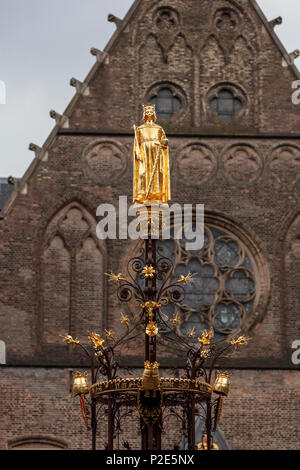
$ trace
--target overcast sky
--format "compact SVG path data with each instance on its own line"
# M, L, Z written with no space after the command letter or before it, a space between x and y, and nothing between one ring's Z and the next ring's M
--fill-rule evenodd
M30 141L42 146L54 125L54 121L49 116L49 110L53 109L62 114L74 94L74 88L69 86L69 81L72 76L82 81L96 60L89 52L91 47L103 49L116 28L107 21L107 15L111 12L122 19L134 0L57 0L0 0L0 80L4 81L6 86L6 104L0 104L0 176L22 176L34 156L28 149ZM283 16L283 24L275 29L289 53L300 47L300 30L299 26L300 0L257 0L260 6L269 20L279 16ZM295 62L300 69L300 59Z

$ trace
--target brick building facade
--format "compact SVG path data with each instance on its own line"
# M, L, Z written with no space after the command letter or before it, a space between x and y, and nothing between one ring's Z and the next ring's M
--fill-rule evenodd
M63 115L50 111L57 124L41 149L31 143L35 159L6 202L0 223L0 340L6 344L6 364L0 367L0 449L30 447L82 449L90 448L90 438L80 418L80 407L71 396L71 371L84 366L78 354L63 345L60 336L67 332L84 340L89 330L120 329L120 308L113 288L103 272L119 272L136 244L126 241L99 241L96 236L96 208L102 203L118 204L119 195L132 196L132 125L141 120L141 104L147 101L155 102L160 123L164 126L170 145L172 202L205 204L207 228L215 251L210 263L223 268L222 252L233 270L230 274L236 281L233 287L227 278L226 288L232 295L228 302L216 297L218 289L208 293L209 299L198 305L182 321L204 327L209 320L223 338L239 326L252 340L246 348L220 363L230 371L232 378L231 394L226 401L221 425L231 449L299 449L300 381L298 367L291 362L293 341L300 339L300 213L299 208L300 176L300 108L292 102L292 83L300 78L293 61L294 54L287 53L273 31L280 19L268 23L255 0L136 0L123 21L111 16L117 29L103 52L96 49L91 50L96 62L83 83L72 79L76 94ZM140 343L122 352L123 365L132 367L138 375L143 364L143 354ZM180 358L164 341L159 353L162 371L181 365ZM134 448L139 445L137 424L129 421L123 431ZM176 426L170 426L167 448L179 442L181 436ZM105 435L99 430L98 449L105 445ZM203 273L218 285L218 276Z

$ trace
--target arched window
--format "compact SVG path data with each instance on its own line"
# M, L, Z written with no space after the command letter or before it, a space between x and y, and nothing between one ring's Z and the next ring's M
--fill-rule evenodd
M166 87L159 89L158 93L150 98L150 102L156 106L156 111L158 119L164 120L168 120L172 117L174 113L178 112L182 108L182 103L180 98L172 92L170 88Z
M68 204L57 213L50 222L46 230L41 256L41 312L43 316L43 339L45 343L53 344L62 342L60 336L68 332L74 335L84 335L88 328L97 329L101 326L103 317L105 293L104 289L105 255L105 245L96 238L96 219L79 203L74 201Z
M25 437L17 439L12 440L8 442L8 449L11 450L65 450L68 448L68 444L64 441L53 439L55 438L40 436L28 436L30 437Z
M238 114L242 110L243 104L241 100L237 97L235 97L233 93L229 90L225 89L221 89L215 97L210 100L210 110L217 114L220 119L224 121L231 121L237 113Z
M6 364L6 346L4 341L0 340L0 364Z

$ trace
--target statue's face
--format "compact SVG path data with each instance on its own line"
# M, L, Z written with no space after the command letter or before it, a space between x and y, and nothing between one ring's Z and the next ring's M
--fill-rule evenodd
M154 121L156 120L156 116L154 108L149 106L144 108L144 121Z

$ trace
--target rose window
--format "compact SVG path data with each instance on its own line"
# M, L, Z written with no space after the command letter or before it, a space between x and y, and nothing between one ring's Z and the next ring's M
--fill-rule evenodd
M180 316L180 323L177 328L177 334L186 336L192 331L195 331L191 341L196 341L203 330L213 328L215 333L214 339L223 339L229 335L235 334L244 328L245 324L253 312L256 298L256 285L254 264L250 252L238 238L223 229L210 225L205 225L204 247L197 251L186 251L185 246L185 240L179 240L159 241L158 253L173 260L174 266L170 283L174 282L179 279L181 275L193 274L193 282L188 283L185 287L185 293L184 300L178 303L174 301L163 307L162 311L171 319L178 312ZM160 332L164 334L163 327Z

